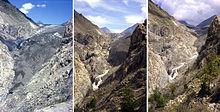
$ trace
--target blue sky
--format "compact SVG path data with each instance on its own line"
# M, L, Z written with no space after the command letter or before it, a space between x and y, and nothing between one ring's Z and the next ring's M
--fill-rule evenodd
M61 24L71 19L72 15L72 0L9 0L11 4L12 4L18 8L19 9L29 17L35 21L35 22L40 21L41 21L46 24Z
M146 0L74 0L74 7L77 12L81 13L87 18L95 24L99 26L100 28L103 27L107 27L113 32L118 33L124 30L130 26L137 23L142 23L146 17L146 10L147 12L146 4Z

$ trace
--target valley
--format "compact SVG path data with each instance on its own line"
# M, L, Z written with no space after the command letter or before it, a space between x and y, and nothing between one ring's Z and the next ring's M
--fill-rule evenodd
M199 25L195 26L191 25L184 21L178 21L172 16L171 16L159 6L155 4L150 0L149 1L149 38L149 69L148 74L149 84L148 86L149 90L148 95L149 93L149 105L148 110L151 112L165 112L169 111L174 112L216 112L220 111L219 108L219 88L219 56L218 52L219 34L218 28L219 26L219 17L215 15L201 22Z
M146 23L138 24L132 29L125 33L109 33L110 31L105 28L104 31L90 21L81 14L75 11L74 16L74 55L74 65L75 70L74 77L74 90L75 94L74 97L75 111L79 112L84 111L119 111L124 109L120 102L124 102L121 94L129 89L129 93L125 94L132 94L134 99L141 103L133 107L128 107L133 111L146 111L146 82L145 84L146 78ZM139 79L139 82L134 81Z

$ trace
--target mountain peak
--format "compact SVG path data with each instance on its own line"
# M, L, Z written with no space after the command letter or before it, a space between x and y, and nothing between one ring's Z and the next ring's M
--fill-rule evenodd
M195 27L197 27L201 28L204 27L208 27L216 16L217 15L214 15L209 18L203 21L199 24Z
M107 33L111 33L111 31L106 27L102 27L101 30Z
M179 20L180 23L183 24L189 28L192 28L196 26L190 24L183 20Z
M122 32L122 34L131 33L132 34L135 29L138 25L138 23L137 23L133 25Z

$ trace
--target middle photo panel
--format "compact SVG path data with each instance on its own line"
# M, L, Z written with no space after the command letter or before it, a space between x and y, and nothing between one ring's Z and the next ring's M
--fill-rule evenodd
M146 29L147 23L147 18L146 14L147 10L147 5L146 0L97 0L93 1L83 0L74 0L74 66L74 105L76 110L89 112L91 111L114 112L118 111L127 112L146 112L146 82L147 78L146 59L146 37L147 33Z

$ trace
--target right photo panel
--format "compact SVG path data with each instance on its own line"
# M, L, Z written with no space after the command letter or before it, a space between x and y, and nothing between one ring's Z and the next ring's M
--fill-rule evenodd
M220 16L218 16L220 7L220 1L214 0L148 0L148 73L148 111L151 112L219 112L220 110L220 59Z

